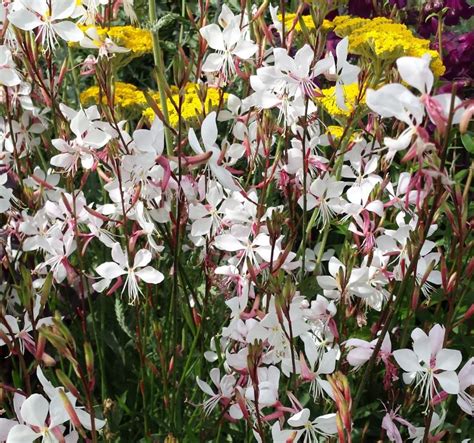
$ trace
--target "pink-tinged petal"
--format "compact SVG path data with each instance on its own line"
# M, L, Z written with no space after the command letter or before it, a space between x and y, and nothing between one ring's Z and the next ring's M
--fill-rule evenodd
M436 354L442 349L444 341L445 331L445 327L438 324L435 324L429 332L429 338L431 346L431 351L434 356Z
M336 288L337 286L336 281L333 277L327 276L318 276L317 279L318 284L322 289L331 290Z
M89 129L86 135L83 140L85 144L92 145L90 146L95 147L99 148L102 147L111 139L110 135L105 133L105 132L98 129Z
M318 367L318 374L331 374L333 373L335 369L337 352L333 349L330 350L324 354Z
M0 441L5 441L11 429L17 425L19 424L16 420L12 420L3 418L0 417Z
M212 217L207 217L196 220L192 225L191 230L191 235L194 236L200 236L209 234L210 230L212 226Z
M60 425L64 423L70 419L64 403L60 395L57 394L52 397L49 408L50 414L50 420L49 427L52 428ZM71 397L75 399L70 393L67 398L71 401Z
M135 273L140 279L147 283L153 284L157 284L163 281L164 279L164 275L160 272L150 266L148 266Z
M190 146L196 154L203 154L204 152L200 145L193 128L190 128L188 134L188 139Z
M429 365L431 357L432 353L432 347L429 339L427 338L421 338L413 341L413 350L418 357L418 359Z
M314 426L325 434L333 435L332 434L337 434L337 430L336 413L327 414L317 417L312 423L316 425Z
M52 5L52 20L62 20L71 16L74 11L77 3L73 0L56 0Z
M457 374L453 371L445 371L434 375L437 380L444 391L445 391L449 394L459 394L459 380Z
M239 419L243 418L243 413L239 405L237 404L233 404L229 409L229 415L236 420L241 420Z
M457 398L457 403L459 407L460 407L462 411L471 416L473 416L474 414L474 402L472 398L466 394L467 395L458 395Z
M462 360L462 355L460 351L456 350L445 349L441 349L436 356L436 368L447 371L453 371L457 369L460 364Z
M353 338L354 339L349 339L344 342L343 344L346 348L351 347L357 347L370 348L373 346L368 342L366 341L361 339Z
M401 57L397 60L396 64L401 77L405 82L414 87L423 94L430 92L434 81L434 76L430 69L430 56L421 58L415 57Z
M220 71L223 66L225 60L225 56L223 54L217 53L212 53L207 56L205 61L202 67L203 72L215 72Z
M92 284L92 288L97 292L100 293L102 292L110 286L112 280L106 279L105 278L101 280Z
M474 357L470 358L459 372L458 375L460 382L460 389L463 390L472 385L474 385Z
M14 86L19 84L21 83L21 79L20 78L14 69L6 68L0 68L0 85L4 85L8 87Z
M377 90L367 89L366 102L369 108L385 118L394 117L410 125L412 124L408 110L419 119L423 114L424 108L419 99L401 84L394 83L383 86Z
M432 99L436 101L440 106L443 112L443 117L447 118L448 117L451 105L452 94L449 93L445 94L441 94L433 96ZM460 108L457 107L461 104L461 100L457 97L455 97L454 104L454 109L459 108L455 111L452 121L452 124L459 124L461 120L463 114L465 110L461 106ZM430 118L434 124L435 123L431 117L431 114L429 113Z
M79 408L75 408L75 412L78 417L81 424L85 429L90 430L91 430L92 426L90 414L88 413L84 410ZM98 430L102 429L105 425L106 421L105 420L95 419L95 428Z
M53 30L64 40L68 42L78 42L82 40L84 36L83 32L73 22L67 21L62 21L53 25Z
M21 415L21 407L24 402L27 398L23 395L18 393L15 393L13 399L13 404L15 413L20 423L24 423Z
M34 441L42 435L35 432L29 427L24 425L17 425L12 428L8 434L8 438L6 439L6 443L30 443Z
M241 38L241 32L237 23L233 22L223 29L222 33L223 39L224 41L225 48L231 50Z
M205 382L199 379L199 377L196 377L196 381L200 389L205 393L210 396L214 396L215 394L210 386Z
M75 162L74 156L68 153L62 153L64 154L59 154L52 157L50 161L51 165L59 168L68 169L72 167Z
M123 269L128 268L128 258L124 251L119 243L115 243L113 247L112 248L111 254L114 261L119 264Z
M298 427L303 426L308 422L310 417L310 413L309 409L305 408L295 414L287 420L287 422L290 426L294 427Z
M136 254L134 258L134 263L133 265L134 269L141 268L149 264L152 258L152 255L150 251L146 249L140 249Z
M366 209L369 211L376 213L379 217L382 217L384 212L384 207L383 203L379 200L375 200L366 205Z
M27 31L33 30L34 29L42 24L42 22L38 16L31 12L22 8L11 12L8 16L9 21L15 26L20 29Z
M348 50L349 40L347 36L341 40L337 45L336 48L336 53L338 67L343 65L341 64L347 60Z
M96 272L103 278L109 280L111 280L117 278L118 276L126 274L127 272L118 265L117 263L113 262L107 262L100 265L96 268Z
M403 443L400 432L399 431L395 424L392 420L390 416L391 415L387 413L384 417L382 421L382 428L386 430L388 439L392 442L399 443Z
M212 148L216 142L218 134L217 130L216 119L216 112L214 111L209 113L206 117L202 123L201 128L201 137L206 148L206 150L210 150L211 146Z
M200 33L201 35L212 49L220 51L225 51L225 46L223 37L222 32L218 25L214 24L210 24L200 29Z
M57 390L53 385L46 377L43 372L40 366L38 366L36 371L36 375L42 386L44 391L48 396L51 400L56 394Z
M412 350L408 349L401 349L393 352L393 356L398 364L404 371L409 372L417 372L422 370L421 366L420 366L417 355Z
M236 183L232 175L224 166L220 166L215 163L209 163L212 172L215 177L224 188L232 191L239 192L240 188Z
M236 55L238 57L243 60L247 60L255 54L257 50L257 45L250 41L246 40L241 40L243 41L238 42L234 49L233 48L232 54Z
M356 367L360 366L366 363L370 358L373 353L373 349L369 348L355 348L348 352L347 359L348 362L351 366Z
M228 234L224 234L216 237L214 243L215 247L219 249L224 250L229 252L233 252L245 249L245 246L236 239L233 235Z
M45 426L46 417L47 417L49 409L49 403L46 398L39 394L33 394L26 399L22 405L21 410L21 414L24 421L28 424L41 427Z

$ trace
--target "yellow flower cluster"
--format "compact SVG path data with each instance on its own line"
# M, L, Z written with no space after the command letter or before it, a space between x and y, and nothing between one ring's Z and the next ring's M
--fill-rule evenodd
M360 94L359 87L357 83L343 86L345 100L345 104L348 110L343 110L338 107L336 101L336 88L332 87L327 89L322 89L321 92L323 96L316 99L331 116L335 118L345 118L351 115L358 101L359 95ZM365 103L365 95L363 95L359 101L359 103Z
M114 86L114 98L115 106L125 111L133 111L138 109L136 108L142 108L147 104L144 94L134 85L122 82L116 82ZM98 86L92 86L80 93L80 100L83 105L88 106L95 104L99 104L99 99L102 104L107 104L106 98L103 94L100 100L101 92Z
M300 21L303 20L305 27L309 30L313 30L316 28L315 24L311 15L304 15L300 16L294 27L293 26L295 20L298 14L292 13L285 13L285 30L290 31L288 30L294 29L296 33L302 32L302 27ZM332 27L331 22L325 19L322 25L322 31L329 31ZM278 14L277 18L281 23L283 18L282 14Z
M325 134L329 136L329 133L334 140L338 140L343 136L345 128L341 126L330 125L328 126L327 126ZM349 140L352 141L356 141L360 135L359 131L352 133Z
M437 52L430 49L428 40L415 37L410 29L406 26L402 24L396 23L389 19L384 17L377 17L373 19L368 19L346 16L339 16L334 19L332 23L335 33L341 37L349 36L349 51L366 57L370 60L377 59L392 62L402 56L406 56L421 57L427 53L431 56L431 68L436 76L440 76L445 72L445 68Z
M201 96L199 84L189 83L185 88L181 111L181 120L190 123L196 120L198 116L208 113L218 108L222 99L222 105L226 102L228 95L227 93L222 94L220 90L216 88L208 87L204 97ZM179 115L172 102L172 99L176 105L179 105L179 93L176 88L172 88L173 94L171 99L167 99L167 104L169 124L174 127L178 127ZM143 114L147 120L152 121L155 117L155 113L151 107L144 110ZM158 92L151 95L160 108L160 101Z
M108 37L109 38L118 45L127 48L134 56L138 56L147 53L153 52L152 35L149 30L139 28L132 26L112 26L109 28L103 28L97 27L97 33L102 38ZM83 27L84 32L89 27Z

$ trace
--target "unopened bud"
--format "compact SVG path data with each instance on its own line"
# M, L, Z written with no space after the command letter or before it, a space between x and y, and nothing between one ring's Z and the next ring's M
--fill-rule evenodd
M81 397L79 392L67 375L60 369L56 369L56 371L55 372L58 378L62 385L63 385L77 398Z
M90 343L85 341L84 346L84 351L86 367L87 373L90 381L94 379L94 356L92 348Z
M35 358L37 361L41 360L44 352L45 350L46 341L47 341L45 336L43 334L39 334L38 340L36 345L36 349Z
M86 435L81 423L73 406L69 400L63 389L59 388L58 391L60 397L62 401L66 411L70 418L71 422L82 437L85 439Z

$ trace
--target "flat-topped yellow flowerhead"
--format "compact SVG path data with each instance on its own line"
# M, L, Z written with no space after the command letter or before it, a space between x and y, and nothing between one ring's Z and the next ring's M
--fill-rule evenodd
M365 93L359 99L360 93L359 86L357 83L342 86L344 93L346 110L339 108L336 102L336 86L321 90L322 96L317 98L317 102L334 118L347 118L352 114L356 105L365 103Z
M96 27L99 36L103 38L108 37L116 44L125 48L129 49L131 54L136 57L153 51L152 36L151 32L148 30L139 28L132 26L112 26L108 28ZM90 27L81 27L85 31Z
M332 22L334 32L341 37L349 37L349 52L366 57L369 61L380 60L392 63L398 58L404 56L420 57L427 53L431 56L431 69L436 76L440 76L445 72L445 68L437 52L430 49L430 41L414 36L411 30L406 26L384 17L377 17L373 19L368 19L346 16L338 16Z
M131 112L139 112L147 103L143 92L134 85L132 84L121 82L116 82L114 85L114 105L124 111ZM88 106L101 103L105 105L107 104L107 100L98 86L92 86L80 93L80 101L84 106Z
M203 115L207 114L213 110L217 109L227 101L228 94L224 93L217 88L208 87L203 98L199 85L194 83L189 83L185 88L185 93L183 99L181 111L181 120L190 123L197 121L197 117ZM172 99L167 99L167 104L169 123L172 127L177 127L179 122L179 115L173 104L173 100L177 106L179 103L179 94L176 88L172 88L173 94ZM143 115L150 121L154 121L155 113L151 107L144 110ZM156 93L151 96L157 103L161 110L159 95L160 94Z
M316 26L311 15L303 15L297 18L297 14L293 13L286 13L284 25L287 32L294 29L294 31L298 33L302 32L302 26L300 21L303 21L304 25L308 30L312 30L316 29ZM324 19L321 28L324 31L329 31L331 28L331 21ZM283 20L283 15L278 13L277 17L280 22L284 21Z

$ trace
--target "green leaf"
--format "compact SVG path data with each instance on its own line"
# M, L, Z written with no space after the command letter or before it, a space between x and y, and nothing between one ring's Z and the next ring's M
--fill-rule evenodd
M464 146L469 153L474 154L474 137L471 135L467 133L462 135L461 134L461 138Z
M117 320L118 323L121 328L130 338L134 338L134 335L128 326L126 321L125 314L125 310L123 305L120 299L116 297L115 302L115 312Z
M186 20L178 14L176 13L168 13L159 19L153 27L153 30L158 31L164 27L165 27L171 24L175 21L181 21L186 22Z

